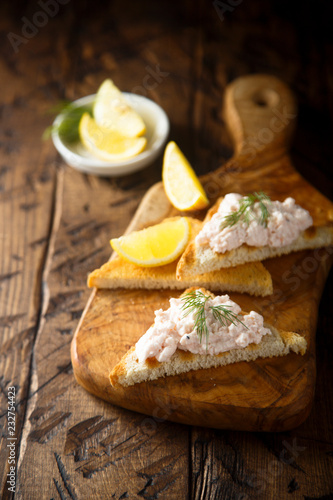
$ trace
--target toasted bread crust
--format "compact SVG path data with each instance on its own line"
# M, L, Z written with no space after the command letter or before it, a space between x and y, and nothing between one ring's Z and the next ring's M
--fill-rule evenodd
M222 269L216 272L205 273L198 276L193 276L189 279L184 279L180 280L176 278L176 270L179 259L167 265L156 267L140 267L125 261L119 257L115 257L100 268L92 272L88 277L88 286L92 287L113 289L121 287L135 289L135 288L154 289L176 289L183 290L191 286L196 286L201 285L208 289L216 291L223 291L247 293L259 296L266 296L273 293L273 287L271 275L259 261L252 264L234 267L233 269ZM202 227L201 221L189 218L191 225L191 238L192 240Z
M110 374L110 381L113 386L117 384L119 379L120 381L126 374L126 360L130 358L135 352L135 346L132 346L126 354L122 358L120 362L115 366Z
M252 361L258 358L262 358L280 356L286 355L292 351L298 354L304 355L307 348L306 340L299 334L292 332L279 331L271 325L265 324L266 327L270 329L272 335L265 335L259 344L251 344L244 348L239 349L235 349L215 355L201 355L177 349L169 361L161 362L157 361L156 358L149 358L143 363L139 363L135 351L135 347L132 347L123 357L110 373L110 381L112 385L116 387L118 385L127 386L156 379L162 377L176 375L190 371L218 367L237 362L244 361ZM200 288L205 293L209 292L202 288ZM183 293L190 292L190 288Z
M267 246L255 247L244 244L239 247L232 250L221 253L216 252L211 249L208 244L204 245L197 245L193 237L178 262L176 273L177 279L183 280L195 275L201 274L240 265L251 262L255 262L301 250L318 248L333 245L333 228L329 217L327 221L327 226L312 226L301 233L295 241L291 244L280 247L271 247ZM202 224L207 223L217 211L220 204L223 198L219 198L212 208L208 212Z

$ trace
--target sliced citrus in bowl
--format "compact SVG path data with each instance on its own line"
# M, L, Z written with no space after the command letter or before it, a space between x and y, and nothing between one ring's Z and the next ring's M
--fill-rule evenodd
M122 258L139 266L146 267L153 267L167 264L178 258L184 250L188 242L190 234L190 223L186 217L177 217L166 219L162 222L153 226L113 239L110 242L112 247Z
M97 91L93 108L93 115L97 124L103 127L117 130L121 134L128 137L135 137L143 135L146 131L146 126L140 115L132 108L123 94L114 84L111 79L107 79L102 84Z
M112 130L99 126L93 118L88 113L84 113L80 121L79 128L79 133L82 144L95 156L106 161L119 161L129 159L139 154L145 149L147 142L146 138L142 137L127 137L115 130Z
M162 177L164 188L167 196L172 205L179 210L193 210L206 208L209 203L203 187L190 164L175 142L171 140L168 144L165 149L163 162Z

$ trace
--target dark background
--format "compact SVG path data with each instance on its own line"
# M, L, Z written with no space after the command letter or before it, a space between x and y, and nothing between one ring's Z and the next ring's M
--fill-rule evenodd
M144 66L158 64L162 71L168 72L177 55L163 45L163 32L174 36L181 49L194 56L199 39L207 50L204 55L204 70L200 75L194 64L192 70L196 85L209 95L222 94L224 86L237 77L249 73L266 73L275 75L285 81L295 93L299 106L299 123L291 150L295 164L305 177L323 180L322 171L327 178L332 178L332 150L330 146L332 131L333 32L332 27L333 7L330 1L289 2L285 1L219 1L130 1L126 0L106 2L98 0L93 2L69 0L65 5L59 5L59 12L33 39L33 44L19 44L19 53L15 55L7 34L3 32L2 55L7 64L19 73L19 67L27 56L35 57L37 71L55 75L46 88L39 88L52 103L56 100L81 97L80 86L88 80L94 92L93 83L111 75L121 86L123 80L140 84ZM205 132L204 123L201 130L178 130L171 117L171 136L180 143L200 173L211 169L233 154L225 134L220 144ZM43 10L36 1L5 2L2 6L3 15L11 19L13 32L22 36L23 16L31 22L37 10ZM68 67L60 69L58 48L62 33L66 33L64 49L68 58ZM192 152L194 148L210 151L209 165ZM38 64L39 50L50 50L50 58L47 66L44 61ZM172 71L169 79L186 79L192 76L180 68L177 75ZM155 40L154 53L142 56L144 45ZM47 39L50 46L40 45L45 30L53 34ZM159 91L160 99L167 98L168 82ZM223 81L215 81L217 67L223 68ZM332 198L332 184L325 183L325 193ZM220 110L215 108L214 113L220 118Z
M0 195L2 224L8 237L17 230L12 223L23 218L29 222L23 236L13 240L11 266L25 257L24 280L15 275L9 283L14 267L4 267L0 285L1 326L4 330L0 360L0 381L6 385L20 384L17 426L19 441L28 447L20 472L21 490L15 498L93 498L96 490L102 498L178 499L183 498L241 500L259 498L326 500L333 498L332 383L333 318L332 313L332 271L325 287L318 315L317 342L317 380L315 402L309 419L296 430L280 434L217 431L161 422L148 442L137 446L137 456L123 450L124 459L115 467L101 436L106 423L117 418L116 438L139 426L142 417L95 400L73 381L68 345L90 293L86 287L86 274L109 258L109 237L121 235L147 189L161 178L161 158L144 171L116 179L99 179L78 174L65 166L51 144L41 142L41 135L52 119L47 111L62 99L72 100L94 92L105 78L111 77L124 92L140 86L149 68L158 68L168 75L156 89L146 91L147 95L167 110L171 123L170 138L176 141L199 174L214 170L232 156L232 143L223 120L222 101L226 85L239 76L254 73L267 73L277 76L293 89L299 105L298 121L291 147L292 160L298 171L329 198L333 199L332 159L333 87L333 4L329 1L184 1L78 1L70 0L33 35L14 50L8 37L11 32L22 37L25 23L32 20L41 7L37 1L2 2L0 9L0 108L1 122ZM97 432L91 434L86 458L82 450L62 455L65 439L72 436L76 425L89 426ZM14 310L12 323L5 322L8 299L16 294L32 314L17 327ZM295 441L306 449L290 464L280 459L284 444ZM139 474L138 455L148 457L160 445L160 462ZM32 375L38 375L38 413L30 414ZM49 244L61 189L62 217L53 244ZM179 469L166 462L170 448L168 439L172 442ZM13 366L11 383L3 374L11 362ZM50 289L50 298L45 307L44 285ZM3 392L1 396L2 423L6 405ZM281 473L273 474L271 464L281 466ZM63 396L53 401L54 394L64 389ZM93 224L93 217L103 217L98 226ZM103 205L117 207L105 214ZM8 498L5 486L2 481L3 498ZM96 415L101 417L95 425L91 421ZM64 425L55 426L56 416ZM88 220L86 229L77 229ZM29 437L21 432L29 427Z

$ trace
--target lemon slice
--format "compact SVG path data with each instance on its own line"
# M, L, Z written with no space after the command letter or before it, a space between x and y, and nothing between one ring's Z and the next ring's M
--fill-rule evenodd
M80 121L79 128L79 133L81 141L86 148L95 156L106 161L115 161L128 159L134 157L145 149L147 142L146 138L142 137L126 137L119 133L118 131L112 130L99 126L92 117L88 113L84 113Z
M164 155L162 175L163 183L166 194L169 200L175 208L185 211L190 210L202 209L207 207L209 202L201 184L193 169L175 142L171 141L166 147Z
M139 266L146 267L152 267L159 266L170 263L180 256L188 242L190 233L190 223L186 217L169 218L159 224L113 239L110 242L112 247L122 258Z
M138 113L134 111L122 93L114 84L111 79L106 79L102 84L98 90L95 99L95 103L93 109L93 115L97 124L103 127L117 130L122 135L130 137L135 137L143 135L146 131L146 127L144 122Z

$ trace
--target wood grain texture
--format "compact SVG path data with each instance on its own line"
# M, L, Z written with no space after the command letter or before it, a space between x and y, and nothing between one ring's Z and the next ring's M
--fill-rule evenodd
M90 299L73 339L72 348L72 363L76 380L93 394L122 407L152 415L158 399L163 399L166 412L171 406L170 421L225 429L259 431L285 431L297 426L306 419L311 409L315 384L315 337L317 310L322 291L332 258L333 248L316 251L299 252L286 256L268 260L266 264L273 278L274 293L270 298L261 299L235 294L230 295L245 311L255 310L263 314L266 321L281 330L298 332L306 338L308 347L305 357L291 354L286 357L260 360L250 363L239 363L219 368L197 371L124 388L119 386L111 387L108 375L118 361L153 323L155 310L168 307L168 298L181 294L174 291L113 291L97 290ZM306 182L293 168L287 154L287 143L296 113L294 100L288 88L275 77L263 75L253 75L239 78L226 89L225 108L226 121L235 141L235 155L229 162L238 166L237 175L227 183L220 169L205 176L203 182L207 193L213 198L231 192L246 193L263 190L273 198L282 200L292 195L299 204L312 213L315 228L327 224L327 220L333 219L333 204ZM144 198L129 229L138 229L161 220L174 211L166 201L163 186L160 182L152 188ZM293 283L293 268L308 268L309 279Z
M16 453L19 444L25 419L26 406L32 379L33 345L40 326L40 317L45 301L45 291L42 284L47 257L55 198L55 175L48 167L53 151L49 144L40 145L40 138L36 136L29 117L35 113L35 102L30 97L38 84L36 71L26 72L24 68L12 68L7 60L1 57L0 70L4 84L1 100L2 124L1 128L0 199L0 328L1 335L0 362L0 418L4 436L7 430L8 387L15 387L16 414L15 419L15 436L17 440ZM5 485L9 470L7 440L2 439L0 445L0 475L1 485ZM35 149L33 164L27 160L31 149ZM20 85L20 78L24 78L24 86Z
M17 408L18 466L16 499L99 498L194 499L316 499L332 497L332 429L333 396L328 380L332 380L332 276L327 284L320 306L316 342L317 378L314 403L309 418L294 431L265 434L191 427L167 421L161 404L152 417L119 408L89 394L75 382L70 363L70 341L91 292L86 288L86 274L109 258L109 239L124 233L147 189L161 178L160 160L146 170L126 177L104 180L76 173L62 163L50 143L41 143L40 136L52 118L44 112L63 98L71 100L94 92L105 77L112 77L125 91L136 91L157 101L167 112L171 121L171 137L180 145L198 173L205 174L223 165L224 179L237 174L237 165L226 162L232 155L232 141L226 130L220 102L227 85L238 76L253 73L272 73L291 86L299 101L299 116L291 151L293 163L306 178L332 200L332 80L331 3L306 3L300 14L297 4L283 1L243 2L222 14L213 2L149 2L70 2L59 5L59 12L14 52L6 34L11 32L22 36L23 17L32 20L41 3L22 0L1 3L0 21L2 40L0 53L1 91L0 167L1 261L0 303L2 320L0 324L1 358L0 362L1 392L1 475L0 498L13 498L5 483L7 387L18 382L22 383ZM290 286L308 278L300 261ZM159 82L147 77L157 66L163 74ZM57 232L55 214L60 218Z
M33 490L37 475L46 467L53 483L41 484L41 498L45 498L53 491L60 495L76 498L98 495L107 499L111 492L118 498L126 492L129 497L135 497L141 490L152 496L161 489L176 495L178 491L186 490L186 483L180 475L180 471L187 468L187 456L185 452L188 440L188 431L180 429L184 437L180 441L170 424L164 421L162 411L156 405L155 416L147 418L137 414L122 413L117 409L85 394L75 382L70 361L70 343L73 331L82 313L82 308L90 293L85 287L86 268L103 252L105 243L100 241L101 233L117 226L118 213L114 210L112 220L108 213L100 220L93 205L87 210L92 191L99 184L100 197L105 204L109 204L109 182L92 179L91 183L75 171L59 171L59 178L64 177L57 207L60 211L58 225L54 226L55 246L52 250L53 258L48 277L50 296L43 315L43 335L38 335L35 344L35 358L33 370L34 386L27 405L27 420L22 439L22 459L18 497L24 498ZM110 476L110 480L100 481L101 476ZM170 447L175 451L172 455L168 451ZM89 243L94 239L93 249Z

